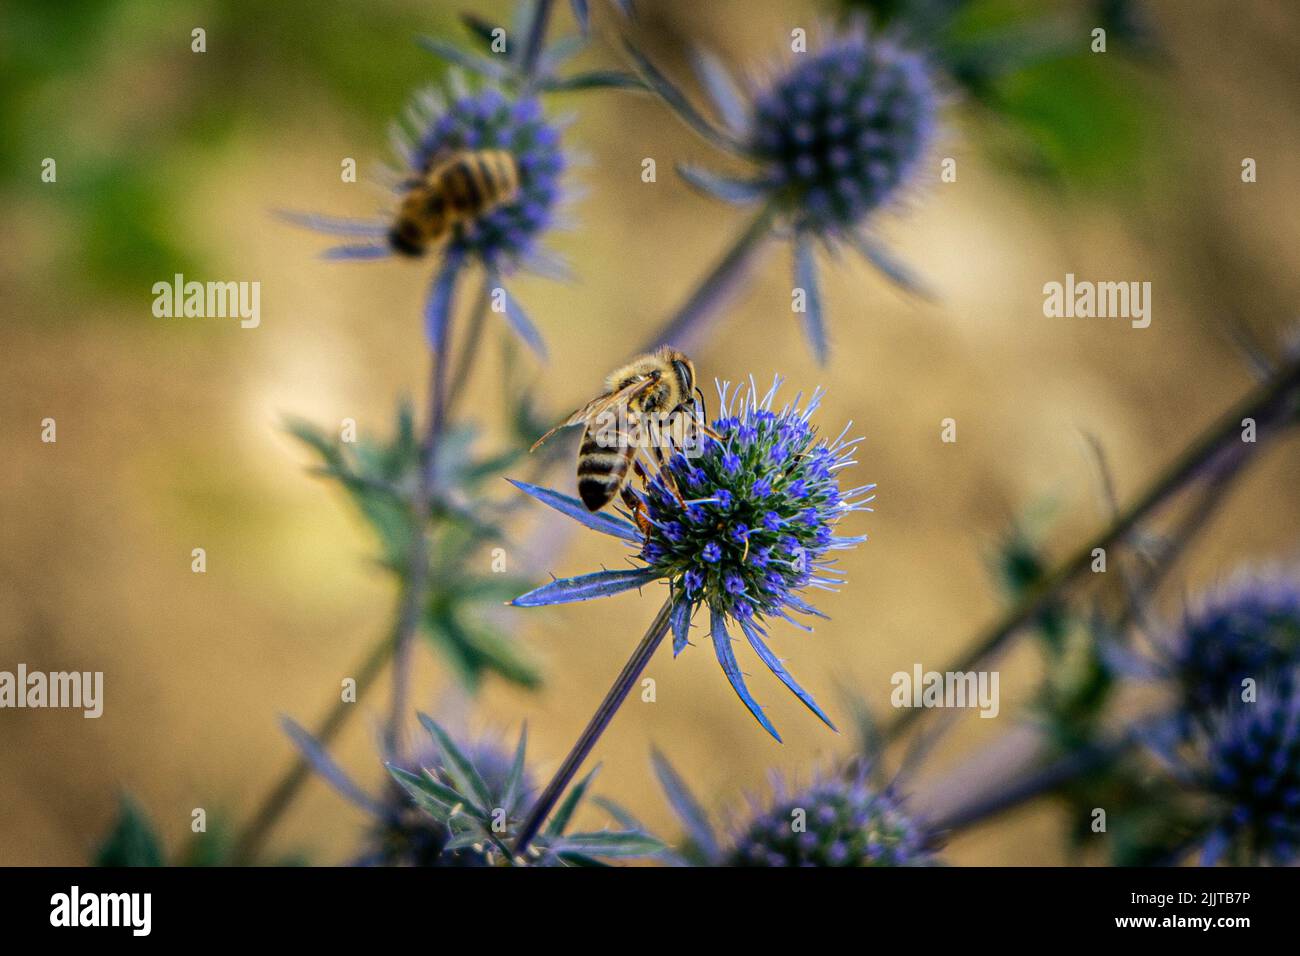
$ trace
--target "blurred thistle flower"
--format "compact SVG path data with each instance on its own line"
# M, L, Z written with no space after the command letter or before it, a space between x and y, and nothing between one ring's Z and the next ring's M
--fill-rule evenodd
M1116 670L1137 678L1171 681L1178 696L1178 723L1184 735L1208 715L1231 706L1240 700L1245 679L1251 679L1257 687L1271 680L1284 680L1300 662L1300 578L1293 569L1245 569L1221 586L1211 589L1187 606L1180 623L1167 629L1156 640L1156 659L1140 657L1117 645L1105 646L1103 654Z
M1209 718L1191 758L1184 764L1182 776L1211 798L1215 806L1210 822L1210 831L1203 844L1202 863L1209 866L1226 857L1232 862L1256 865L1263 863L1287 865L1300 859L1300 691L1298 671L1289 670L1259 688L1257 701L1240 702Z
M518 172L518 190L514 196L455 226L446 241L433 249L441 259L425 307L426 331L431 348L443 348L455 285L465 263L476 261L485 271L485 291L503 287L502 276L521 267L550 278L565 278L569 273L563 261L539 247L541 238L556 222L556 213L563 196L560 178L569 164L561 142L561 125L547 120L539 99L530 94L512 98L490 83L473 92L453 70L449 95L433 89L420 94L408 112L408 128L395 124L391 141L401 168L388 170L391 188L399 200L445 157L462 150L503 150L512 156ZM354 220L295 213L281 213L289 221L326 233L370 240L336 247L323 254L330 259L378 259L400 254L420 255L420 247L404 242L394 224L394 214L381 221ZM511 327L530 348L544 357L545 348L540 334L514 297L506 294L504 314Z
M423 713L418 716L431 737L431 745L401 765L387 764L392 777L381 798L373 798L349 778L308 732L287 718L283 726L311 764L341 795L374 817L359 864L464 867L510 865L509 845L535 786L526 767L526 727L512 755L487 736L468 744L459 744L441 726ZM629 858L653 855L664 848L659 841L636 828L585 833L565 833L593 778L595 770L573 789L551 818L546 833L531 845L528 865L592 865L597 858Z
M656 752L653 756L655 771L673 808L686 830L686 842L680 854L683 861L700 865L736 867L831 867L920 866L937 864L931 835L904 812L902 801L887 788L878 789L868 782L866 769L859 769L849 776L824 776L806 788L795 790L779 777L773 779L773 797L766 807L752 800L749 818L737 830L728 847L720 843L703 809L665 758Z
M720 439L704 438L697 457L675 451L665 465L683 500L670 491L662 473L656 473L646 488L634 491L643 504L650 531L644 538L635 525L613 515L589 512L581 502L556 492L516 481L515 486L591 528L640 545L639 567L556 580L513 600L513 605L529 607L572 602L615 594L659 579L669 584L674 655L685 649L694 610L707 606L714 651L734 690L761 725L778 740L782 739L746 687L731 641L727 623L737 624L762 662L820 719L834 726L812 697L797 684L765 642L764 618L779 617L810 631L789 613L826 617L802 596L806 589L836 590L842 579L828 553L860 544L866 537L837 536L834 529L844 514L870 510L875 484L841 490L838 473L850 464L859 439L845 440L849 425L833 440L820 438L810 420L824 395L819 390L803 408L798 399L776 411L772 409L780 378L761 396L753 382L731 394L728 384L719 385L723 413L712 425Z
M683 178L702 191L734 205L761 204L763 226L774 218L793 241L795 286L805 291L804 330L819 361L825 362L828 352L814 251L818 240L831 252L848 243L893 281L913 292L925 293L921 285L867 229L875 214L899 201L916 181L921 162L935 139L941 97L925 59L883 36L869 34L859 21L843 32L829 37L818 52L802 53L765 88L753 91L747 103L727 69L711 54L699 52L694 59L703 86L723 124L721 128L695 109L681 92L640 51L628 48L644 79L684 121L712 143L752 164L751 174L740 178L682 164L678 168Z
M1258 687L1268 679L1283 680L1300 661L1300 582L1293 573L1269 572L1240 574L1235 580L1203 597L1199 605L1188 609L1174 639L1172 670L1180 688L1186 707L1193 715L1228 706L1240 699L1243 679L1252 678Z

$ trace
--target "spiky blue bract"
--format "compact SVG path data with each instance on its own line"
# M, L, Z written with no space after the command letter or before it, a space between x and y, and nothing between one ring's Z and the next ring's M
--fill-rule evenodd
M761 206L757 220L765 232L774 224L795 243L796 286L804 289L810 303L802 314L806 334L820 362L828 360L828 346L817 282L814 246L818 242L834 252L847 244L904 290L932 299L932 294L910 268L896 258L870 232L876 213L897 205L916 182L937 137L942 96L927 58L889 37L869 33L860 22L833 33L816 49L798 53L747 100L721 60L701 50L694 55L695 68L720 124L705 114L649 59L633 47L628 50L646 86L659 95L673 112L714 146L750 164L741 175L719 173L693 165L679 165L680 175L699 190L730 204ZM703 313L689 312L671 328L678 337L702 320Z
M1195 776L1216 805L1212 831L1206 843L1202 862L1213 863L1225 857L1235 863L1288 865L1300 860L1300 674L1293 670L1278 675L1278 679L1260 686L1255 702L1240 702L1210 718Z
M604 512L591 512L580 500L558 492L515 479L507 479L511 484L540 501L594 530L635 543L640 543L641 537L634 525L622 519Z
M1223 586L1209 592L1185 612L1183 620L1171 637L1172 672L1182 694L1184 706L1190 717L1231 705L1240 700L1243 680L1252 679L1257 686L1274 679L1284 679L1300 661L1300 577L1293 571L1272 570L1264 572L1245 572Z
M608 571L602 571L570 578L558 579L514 599L511 604L520 607L530 607L579 602L612 595L637 588L656 580L657 576L652 569L637 568Z
M782 618L806 629L794 616L822 616L806 597L810 589L835 590L842 581L831 555L866 539L837 534L840 519L855 511L870 511L875 485L841 488L839 474L852 463L857 440L846 440L847 427L834 440L821 437L811 420L823 397L819 391L805 404L775 405L780 379L764 394L751 383L746 389L720 385L721 416L711 425L718 438L706 438L689 454L676 450L644 489L632 488L644 504L649 529L637 556L641 571L606 571L553 582L512 602L526 606L586 599L660 579L668 583L673 604L671 619L675 655L688 646L690 621L696 611L706 607L714 652L734 690L759 723L779 741L778 733L746 685L733 640L742 636L763 663L817 716L831 725L825 713L794 679L766 642L765 619ZM593 524L571 497L519 484L525 490L585 524ZM596 529L624 536L622 525Z
M888 791L877 790L861 775L851 778L829 777L804 789L792 792L778 779L770 806L757 812L741 830L723 859L723 865L741 867L839 867L920 866L936 864L927 832L904 811L900 801Z
M705 862L716 863L722 855L718 841L707 813L692 794L685 782L663 754L656 750L651 753L655 773L673 810L685 828L687 838L691 845L690 849L700 854Z
M763 165L768 188L782 199L798 230L833 237L853 229L872 212L892 199L911 182L935 135L940 98L925 59L882 36L869 36L860 28L829 40L819 50L796 56L794 64L756 98L748 146Z

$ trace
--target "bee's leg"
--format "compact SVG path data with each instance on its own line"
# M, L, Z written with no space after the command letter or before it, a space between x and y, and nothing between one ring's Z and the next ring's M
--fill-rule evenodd
M668 468L663 449L660 445L656 444L653 448L657 466L657 472L669 490L674 496L680 506L685 507L685 502L671 472Z
M687 457L693 457L692 452L699 453L703 448L703 436L722 443L724 438L707 424L698 406L684 405L678 409L674 432L675 442Z
M650 476L642 462L639 454L632 457L632 468L634 473L640 481L643 488L648 494L651 480Z
M697 419L695 424L702 434L718 442L722 442L723 438L719 433L704 422Z
M630 486L626 481L620 488L620 495L624 504L632 515L634 521L647 543L651 532L651 526L644 501ZM632 469L641 482L643 489L647 488L649 479L647 474L639 459L635 454L631 460Z
M630 512L635 523L647 543L651 533L651 526L644 502L626 483L619 491L623 502Z

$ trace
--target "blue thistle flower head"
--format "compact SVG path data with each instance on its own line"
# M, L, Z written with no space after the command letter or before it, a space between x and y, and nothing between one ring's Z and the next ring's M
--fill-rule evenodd
M676 598L739 622L811 611L801 595L812 587L834 588L839 578L827 558L830 552L857 544L864 539L838 537L834 531L842 517L870 500L871 487L851 491L847 499L838 482L838 472L849 462L856 442L822 442L810 420L821 399L818 393L804 408L795 403L774 411L775 386L764 396L742 389L728 399L728 387L722 387L723 414L712 426L718 437L706 439L698 457L675 453L642 493L650 528L638 557L673 586Z
M1204 597L1198 606L1189 609L1171 639L1172 674L1178 683L1186 711L1191 717L1225 707L1240 699L1243 679L1252 678L1258 686L1269 679L1283 679L1300 661L1300 582L1294 574L1272 571L1244 574Z
M861 21L830 35L818 50L798 53L766 86L745 93L725 65L705 50L695 53L696 68L717 120L696 109L682 91L639 51L628 48L645 84L706 140L750 165L748 174L730 175L687 164L677 170L690 184L710 196L737 206L762 206L756 226L777 221L794 243L794 287L805 291L804 330L819 362L828 359L829 343L823 319L815 252L818 242L833 251L847 243L889 279L912 293L932 297L924 285L870 230L875 213L894 204L909 190L936 138L942 99L935 75L924 56L883 35L869 33Z
M457 150L503 150L513 155L519 171L519 191L514 200L497 206L459 229L450 241L449 250L477 257L489 271L499 271L533 259L538 240L553 223L561 191L561 178L567 166L559 127L547 121L540 99L531 94L512 99L490 86L476 92L465 90L448 98L432 92L418 100L419 109L412 114L418 128L413 142L396 144L406 169L403 179L422 174L440 157Z
M568 277L567 264L541 247L542 236L556 224L564 198L563 175L570 164L562 140L562 124L549 120L537 95L527 90L512 92L485 78L472 90L458 71L452 71L448 90L423 90L408 109L405 123L394 124L390 134L398 165L385 171L397 204L414 189L424 188L426 175L444 160L463 151L497 150L509 153L517 169L518 188L514 195L455 225L446 240L426 246L405 241L396 226L396 210L383 220L357 220L288 212L280 214L289 221L330 235L350 237L350 243L326 250L325 259L381 260L396 255L419 256L430 250L440 260L425 306L426 330L431 348L441 349L451 312L454 289L465 265L474 261L484 269L486 289L504 288L503 276L522 268L550 278ZM546 355L541 335L513 296L506 295L504 316L514 332L541 357Z
M923 866L936 864L930 837L903 809L902 802L887 790L877 790L861 775L850 779L829 776L804 789L792 791L781 779L776 782L771 806L757 812L740 831L724 858L724 865L740 867L844 867Z
M735 837L725 843L717 835L707 813L666 758L655 751L653 761L656 775L685 832L676 855L686 862L709 866L760 867L804 866L809 867L917 866L936 864L933 834L906 812L902 800L889 789L876 787L869 781L870 767L861 763L851 770L820 776L809 788L792 788L780 776L773 780L773 797L765 807L752 801L748 820L736 829Z
M1277 680L1261 686L1254 703L1240 702L1210 718L1202 739L1201 758L1192 771L1204 791L1214 799L1219 812L1204 851L1204 862L1213 863L1225 855L1238 862L1286 865L1300 860L1300 674L1291 669Z
M934 137L939 97L923 58L884 38L868 38L863 30L833 39L818 52L800 56L794 66L756 99L748 146L763 165L760 181L766 189L780 196L797 228L832 237L859 224L867 215L891 199L908 184Z
M767 622L776 617L808 630L794 615L824 617L806 597L811 590L836 590L843 580L832 555L866 539L837 534L840 519L851 512L871 510L875 485L841 488L840 472L850 465L858 440L846 440L849 425L834 440L821 437L811 420L823 396L819 391L805 404L774 405L780 379L763 395L751 381L747 389L719 385L722 413L712 424L713 434L691 452L673 451L645 487L634 491L644 510L646 534L629 522L602 513L592 514L572 497L516 481L516 486L588 526L637 544L637 567L554 581L514 600L515 606L534 606L582 600L612 594L658 580L669 586L675 655L687 646L694 612L706 608L715 653L734 690L759 723L779 741L776 730L746 687L729 630L736 626L766 667L825 723L834 725L766 644Z

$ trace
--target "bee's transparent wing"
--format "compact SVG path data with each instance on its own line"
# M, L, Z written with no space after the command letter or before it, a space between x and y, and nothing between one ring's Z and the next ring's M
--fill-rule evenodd
M564 428L575 425L589 423L607 411L626 404L653 384L655 379L648 377L632 383L614 392L605 394L577 410L538 439L529 450L534 451L554 434Z

